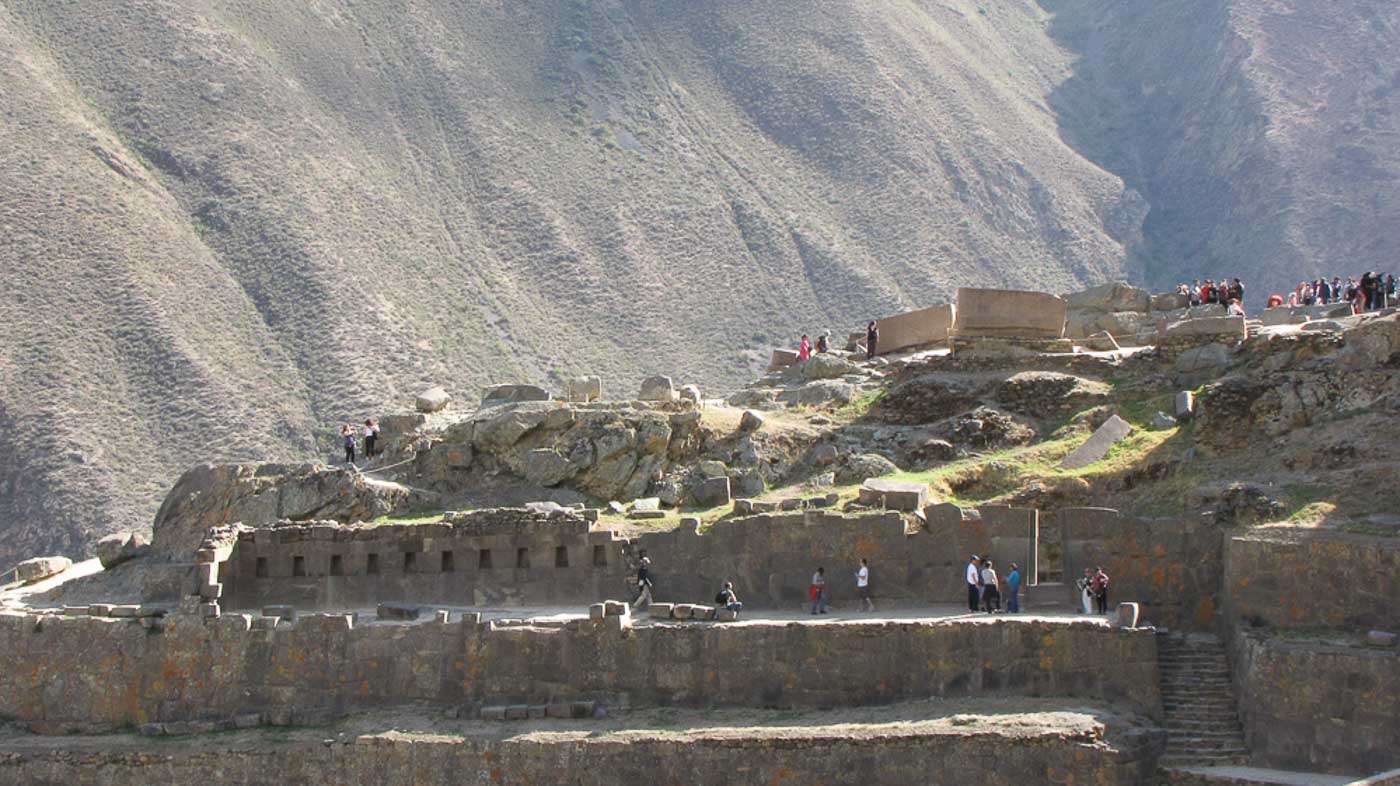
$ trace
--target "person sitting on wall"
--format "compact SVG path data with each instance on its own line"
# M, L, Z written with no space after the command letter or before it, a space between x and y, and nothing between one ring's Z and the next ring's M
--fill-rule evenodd
M737 598L732 582L725 582L722 588L715 598L716 605L737 613L741 610L743 605Z
M829 351L829 332L825 332L818 336L816 343L816 352L820 354L825 353Z

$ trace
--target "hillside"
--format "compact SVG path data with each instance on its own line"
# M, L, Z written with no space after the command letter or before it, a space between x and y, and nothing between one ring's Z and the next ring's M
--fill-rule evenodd
M948 297L962 283L1064 290L1125 275L1160 282L1213 271L1228 258L1249 278L1289 274L1325 247L1337 264L1382 257L1395 233L1390 65L1396 11L1378 2L1338 2L1323 19L1300 1L1210 3L1156 10L1060 1L839 3L466 1L449 3L148 1L113 4L0 0L0 232L0 277L7 291L0 335L0 564L21 553L80 552L96 533L147 525L166 488L193 461L315 458L334 423L377 413L435 382L469 399L489 383L600 374L613 394L658 371L723 392L747 380L769 345ZM1365 186L1336 160L1364 162ZM1345 150L1332 128L1359 123Z

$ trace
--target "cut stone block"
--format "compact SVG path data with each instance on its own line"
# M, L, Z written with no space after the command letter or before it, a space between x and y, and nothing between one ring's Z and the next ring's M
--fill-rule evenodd
M1077 469L1085 467L1102 459L1112 447L1127 437L1132 431L1132 426L1115 414L1096 430L1087 441L1071 452L1061 461L1060 466L1066 469Z
M542 719L546 717L547 709L547 705L529 705L527 712L527 719Z
M908 512L920 510L928 503L929 485L925 483L872 478L864 481L859 492L859 500L861 504L884 507L888 509Z
M603 603L605 616L612 616L625 615L629 613L629 608L627 604L621 601L608 600Z
M449 394L441 387L433 387L418 395L415 402L417 410L424 413L431 413L443 410L451 400Z
M1127 628L1137 628L1140 614L1140 608L1138 603L1132 602L1126 602L1117 604L1115 623L1116 627Z
M703 508L711 508L731 503L731 494L730 481L727 476L705 478L696 488L693 493L697 504Z
M668 402L676 400L676 393L671 378L666 376L655 376L645 379L641 384L638 399L642 401L657 401Z
M110 615L113 606L109 604L91 604L88 608L88 614L91 616L96 616L105 617Z
M110 609L109 616L123 618L135 618L140 608L138 605L113 605Z
M628 514L629 519L641 520L658 519L665 518L666 512L659 510L635 510Z
M442 624L448 623L450 619L450 612L447 610L440 609L434 611L434 618L435 622Z
M377 615L378 619L399 620L414 620L418 618L421 608L412 605L395 603L380 603L377 607Z
M650 497L648 498L640 498L633 501L632 508L633 512L644 511L655 511L660 509L660 497Z
M68 569L73 564L69 558L59 556L33 558L19 563L15 569L18 580L25 583L32 583L60 573Z
M505 720L524 720L528 718L529 710L528 705L513 705L506 707Z
M750 515L753 511L753 501L749 499L737 499L733 501L733 513L737 515Z
M141 555L150 549L146 538L143 534L132 532L121 532L106 536L99 540L95 545L95 551L100 563L104 569L109 569L123 562Z
M773 349L770 359L768 370L776 370L792 366L798 362L798 354L796 351L784 349Z
M262 608L261 612L264 617L272 617L291 620L295 618L295 608L290 605L270 605Z
M199 593L201 597L210 600L216 600L222 596L223 587L222 583L209 583L200 585Z
M737 620L738 613L735 611L727 608L717 609L715 619L720 622L733 621Z
M570 703L572 717L577 718L590 718L595 717L597 710L597 704L593 701L575 701Z
M482 404L497 404L533 401L547 401L551 400L551 394L543 388L535 385L521 384L504 384L490 387L484 392Z
M566 395L569 401L579 403L585 403L602 399L601 378L594 376L586 376L572 379L568 383L566 389Z
M573 717L572 708L572 704L568 703L554 703L546 706L545 711L546 717L558 719L568 719Z
M1163 412L1158 411L1153 419L1153 427L1157 430L1165 430L1173 428L1178 425L1177 419Z
M671 615L673 619L682 620L686 620L690 619L693 611L693 606L689 604L676 604L672 609Z
M784 511L794 511L802 509L802 500L799 498L788 498L781 500L778 504L778 509Z
M482 720L503 721L507 719L508 706L500 705L494 705L492 706L484 706L480 709L479 716Z
M666 603L651 603L647 609L648 615L653 618L660 619L670 619L674 608L674 604Z
M221 609L217 602L211 603L203 603L199 605L199 612L200 616L206 619L215 619L221 616Z
M589 619L595 622L601 622L606 615L605 603L594 603L589 606Z

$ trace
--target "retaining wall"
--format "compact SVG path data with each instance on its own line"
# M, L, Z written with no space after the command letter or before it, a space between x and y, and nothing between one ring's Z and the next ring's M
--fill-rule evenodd
M357 625L353 614L309 616L271 626L272 619L231 613L209 620L181 613L150 629L134 620L0 612L0 715L48 733L73 729L118 727L149 722L232 718L246 713L331 715L410 702L450 705L595 699L616 705L804 707L852 706L934 696L976 695L989 692L1071 696L1117 704L1160 717L1155 637L1149 629L1111 629L1101 622L1056 623L1006 619L944 623L910 622L810 624L757 623L676 623L627 627L581 620L559 627L511 626L471 622Z
M1394 539L1342 534L1292 535L1286 536L1257 533L1230 538L1226 546L1225 572L1232 618L1282 627L1305 626L1376 628L1400 631L1400 543Z

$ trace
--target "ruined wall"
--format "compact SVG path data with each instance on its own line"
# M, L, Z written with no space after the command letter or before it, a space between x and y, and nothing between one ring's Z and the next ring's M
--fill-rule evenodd
M954 307L951 303L884 318L878 321L880 335L877 347L878 354L886 354L913 347L946 341L954 320Z
M390 734L328 744L243 741L228 751L166 743L159 753L96 749L0 751L0 781L48 786L146 786L150 784L237 784L241 786L280 786L284 784L379 784L383 786L429 786L487 782L509 786L556 784L609 786L620 783L703 786L743 783L853 783L896 786L915 783L1013 786L1054 782L1125 786L1149 783L1150 757L1143 748L1085 733L1044 732L1019 734L887 733L874 737L839 734L812 734L781 736L646 736L624 740L568 734L492 739L442 735L407 737Z
M1372 650L1317 641L1280 639L1244 632L1235 638L1232 655L1235 682L1246 738L1256 762L1268 766L1317 771L1347 773L1379 771L1400 766L1400 653L1393 650Z
M1232 619L1283 627L1308 626L1374 628L1400 631L1400 542L1390 539L1333 533L1290 534L1253 533L1230 538L1226 546L1225 573Z
M630 568L623 551L628 543L607 530L590 532L588 521L573 515L546 515L518 509L498 509L449 516L442 522L346 527L321 524L260 529L240 533L231 558L220 571L225 609L256 609L269 604L290 604L303 609L342 609L372 607L383 600L460 606L573 604L625 595Z
M581 620L559 627L508 626L470 622L356 625L352 614L310 616L272 626L272 619L230 614L207 621L181 613L150 629L132 620L0 612L0 717L24 722L43 732L196 719L227 719L251 712L270 716L344 712L416 702L445 705L598 699L616 705L807 707L850 706L927 697L998 693L1072 696L1129 707L1154 717L1160 717L1155 635L1148 629L1111 629L1101 623L1052 623L1001 619L978 624L901 622L826 625L673 623L624 628Z

